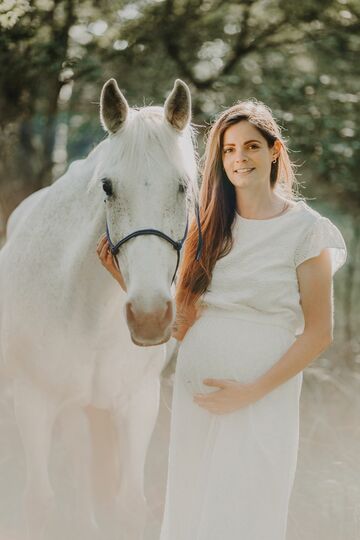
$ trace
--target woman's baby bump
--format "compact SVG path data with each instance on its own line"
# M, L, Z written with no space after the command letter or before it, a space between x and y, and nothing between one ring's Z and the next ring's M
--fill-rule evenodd
M201 383L206 378L216 378L233 379L245 382L249 382L257 378L274 364L291 345L295 338L288 330L275 326L251 322L234 317L226 317L204 316L197 320L187 333L180 347L177 367L191 393L202 392L210 392L215 390Z

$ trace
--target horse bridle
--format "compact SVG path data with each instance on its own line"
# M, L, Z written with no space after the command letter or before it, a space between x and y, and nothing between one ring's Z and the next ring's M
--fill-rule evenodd
M115 257L117 257L120 247L132 238L142 235L155 235L160 237L169 242L177 252L177 262L174 274L171 283L173 283L179 266L180 258L180 253L188 233L188 217L187 215L186 227L182 240L176 241L161 231L156 229L151 228L138 230L131 233L115 244L112 243L107 222L106 223L106 234L109 244L111 252ZM200 220L198 203L195 203L195 213L198 230L198 242L195 260L199 261L202 251L203 243Z

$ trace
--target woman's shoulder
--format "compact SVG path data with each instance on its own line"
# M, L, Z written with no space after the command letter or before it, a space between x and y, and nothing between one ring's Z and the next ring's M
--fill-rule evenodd
M293 211L294 220L290 221L288 230L291 231L291 236L295 239L307 238L309 236L318 236L327 232L330 233L340 233L335 224L327 217L317 210L312 207L308 202L302 199L295 203L295 207Z
M296 267L309 258L319 255L323 249L330 248L333 264L333 273L344 264L347 256L347 252L345 242L341 233L337 227L330 219L311 207L305 201L301 201L301 210L299 213L299 219L296 225L295 260Z
M293 223L296 229L301 233L315 229L324 228L331 228L336 227L331 219L312 207L308 202L302 199L295 203L297 211L294 214L294 219Z
M296 215L299 217L299 221L302 221L306 225L311 224L315 222L319 219L323 217L321 213L313 208L307 203L305 199L301 199L293 203L293 208L297 209Z

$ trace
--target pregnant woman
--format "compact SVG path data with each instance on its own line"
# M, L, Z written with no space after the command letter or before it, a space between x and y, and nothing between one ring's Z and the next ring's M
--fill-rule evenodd
M196 222L191 224L176 290L177 316L173 335L181 341L175 375L172 409L167 490L161 540L285 540L288 506L296 468L299 432L299 402L303 369L330 345L332 340L333 324L332 275L346 260L346 248L342 235L332 222L295 196L293 168L281 132L268 107L255 100L241 102L222 113L210 130L206 149L200 199L200 214L203 237L203 250L201 260L196 262L197 236ZM106 239L102 239L98 248L100 258L121 284L125 286L109 252Z

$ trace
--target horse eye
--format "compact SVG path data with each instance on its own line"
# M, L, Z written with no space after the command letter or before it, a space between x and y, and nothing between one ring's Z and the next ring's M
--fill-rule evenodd
M103 180L102 178L102 185L103 189L107 196L111 196L113 194L112 183L108 178L104 178Z
M185 187L184 185L180 183L179 186L178 190L179 192L180 193L184 193L185 191Z

